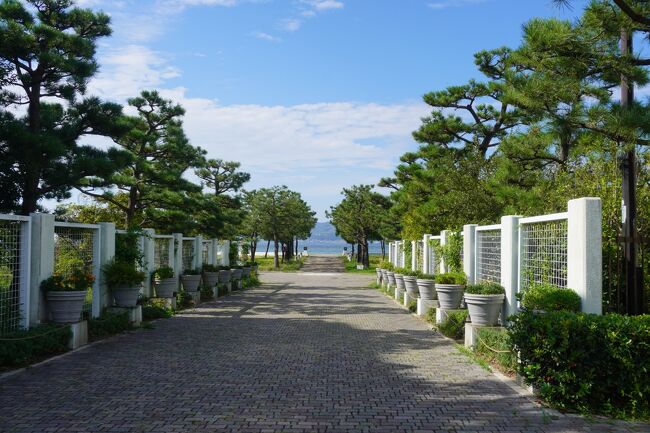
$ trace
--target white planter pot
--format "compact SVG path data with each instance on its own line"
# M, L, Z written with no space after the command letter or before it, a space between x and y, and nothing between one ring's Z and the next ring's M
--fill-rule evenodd
M160 298L173 298L175 293L177 289L176 282L175 278L169 278L165 279L156 280L155 283L156 295Z
M387 271L387 277L389 286L394 287L396 287L396 282L395 273L392 271Z
M231 281L232 270L220 270L218 273L218 282L221 283L227 283Z
M231 269L231 276L234 281L238 281L241 280L242 276L242 269Z
M242 277L245 278L249 278L251 274L251 267L244 267L242 270Z
M435 289L435 281L433 280L421 279L417 279L417 284L419 293L421 299L426 300L437 300L437 293Z
M403 276L402 274L394 273L395 283L396 281L396 287L401 290L405 290L405 285L404 281Z
M446 284L440 284L436 283L435 286L438 297L440 308L445 309L453 310L459 308L463 295L464 289L464 285Z
M219 280L219 272L209 272L205 271L207 272L203 272L203 284L209 287L213 287L216 286L216 285Z
M503 294L491 295L481 295L465 294L465 300L470 318L471 322L476 325L485 326L497 326L499 315L502 309L505 297Z
M381 284L385 286L389 285L388 284L388 281L387 270L383 269L381 271Z
M404 282L405 288L407 293L411 299L415 299L419 297L419 292L417 282L417 278L414 276L403 276L402 278Z
M50 317L53 322L60 323L68 323L77 322L81 319L81 315L86 295L86 290L80 291L48 291L46 294L47 305Z
M123 286L117 287L111 289L112 294L115 301L115 306L126 307L133 307L137 305L138 298L140 290L140 286Z
M185 291L188 292L194 292L198 291L201 279L201 275L181 275L181 282Z

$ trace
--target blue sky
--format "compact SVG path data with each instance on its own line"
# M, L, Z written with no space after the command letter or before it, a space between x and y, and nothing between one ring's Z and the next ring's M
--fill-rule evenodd
M81 0L82 5L107 12L112 16L114 35L101 41L98 59L102 70L90 86L92 93L121 103L143 89L158 89L187 108L185 126L192 143L208 150L210 157L240 161L253 178L247 189L283 183L300 192L324 221L324 211L339 201L341 188L356 183L375 183L383 176L390 175L401 154L417 147L410 135L429 110L421 101L422 94L480 77L473 64L473 53L482 49L519 45L522 24L535 16L574 18L585 2L574 1L574 10L559 9L549 0L116 0Z

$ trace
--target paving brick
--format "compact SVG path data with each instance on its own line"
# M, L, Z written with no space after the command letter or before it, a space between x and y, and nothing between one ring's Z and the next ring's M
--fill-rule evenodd
M591 424L581 417L559 415L522 396L489 373L468 361L450 342L432 333L427 326L379 292L363 288L374 276L314 273L264 274L265 286L216 300L167 320L157 321L153 330L142 330L117 337L0 381L0 433L54 432L107 433L128 432L184 433L199 432L303 433L362 432L462 432L466 433L587 432L594 425L610 432L647 431L649 427L620 422Z

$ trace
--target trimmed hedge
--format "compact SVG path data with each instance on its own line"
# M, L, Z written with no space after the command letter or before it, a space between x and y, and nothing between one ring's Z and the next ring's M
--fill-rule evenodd
M133 329L133 325L129 321L128 313L122 313L118 314L110 313L105 313L100 318L88 320L88 326L89 340L94 341L109 336L121 333Z
M517 295L520 297L522 307L529 310L556 311L563 310L576 312L580 311L581 305L581 299L579 295L571 289L560 288L547 284L534 284L523 292Z
M650 315L640 316L626 316L611 314L603 316L563 311L543 313L524 312L511 317L510 336L515 350L519 351L521 363L519 369L526 382L536 387L543 398L550 404L562 409L574 410L631 419L650 419Z
M72 335L71 331L69 326L65 326L50 324L44 324L30 329L15 332L3 335L0 342L0 370L25 366L49 357L68 351L68 342Z

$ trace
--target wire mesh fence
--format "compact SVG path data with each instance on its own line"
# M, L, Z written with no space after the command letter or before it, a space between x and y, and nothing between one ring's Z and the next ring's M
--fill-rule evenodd
M212 242L210 241L203 241L202 243L201 256L202 260L202 264L205 265L210 263L211 250Z
M194 243L195 243L194 239L188 238L184 238L182 241L182 262L183 270L188 270L193 268L194 258Z
M476 282L492 282L501 283L501 228L488 230L477 230L476 235Z
M415 271L420 271L422 270L421 265L423 262L423 245L424 245L423 241L416 241L416 261L415 259L416 267Z
M173 241L173 238L169 236L154 236L154 264L155 270L166 266L170 266L170 245Z
M532 284L540 283L547 284L562 288L567 288L567 239L568 229L567 218L540 222L524 223L520 224L520 275L519 290L524 291Z
M90 274L94 274L94 267L96 258L94 257L95 245L94 245L97 228L72 226L65 223L56 223L54 230L54 274L68 275L76 269L81 269ZM88 317L92 312L93 287L88 287L82 313L84 317Z
M434 274L438 273L440 266L440 256L439 251L440 243L439 239L429 239L430 250L428 258L429 259L428 268L430 274Z
M20 309L21 302L20 295L21 261L21 246L22 236L24 236L22 227L24 223L20 221L2 219L0 222L0 335L15 331L19 329L21 324Z

